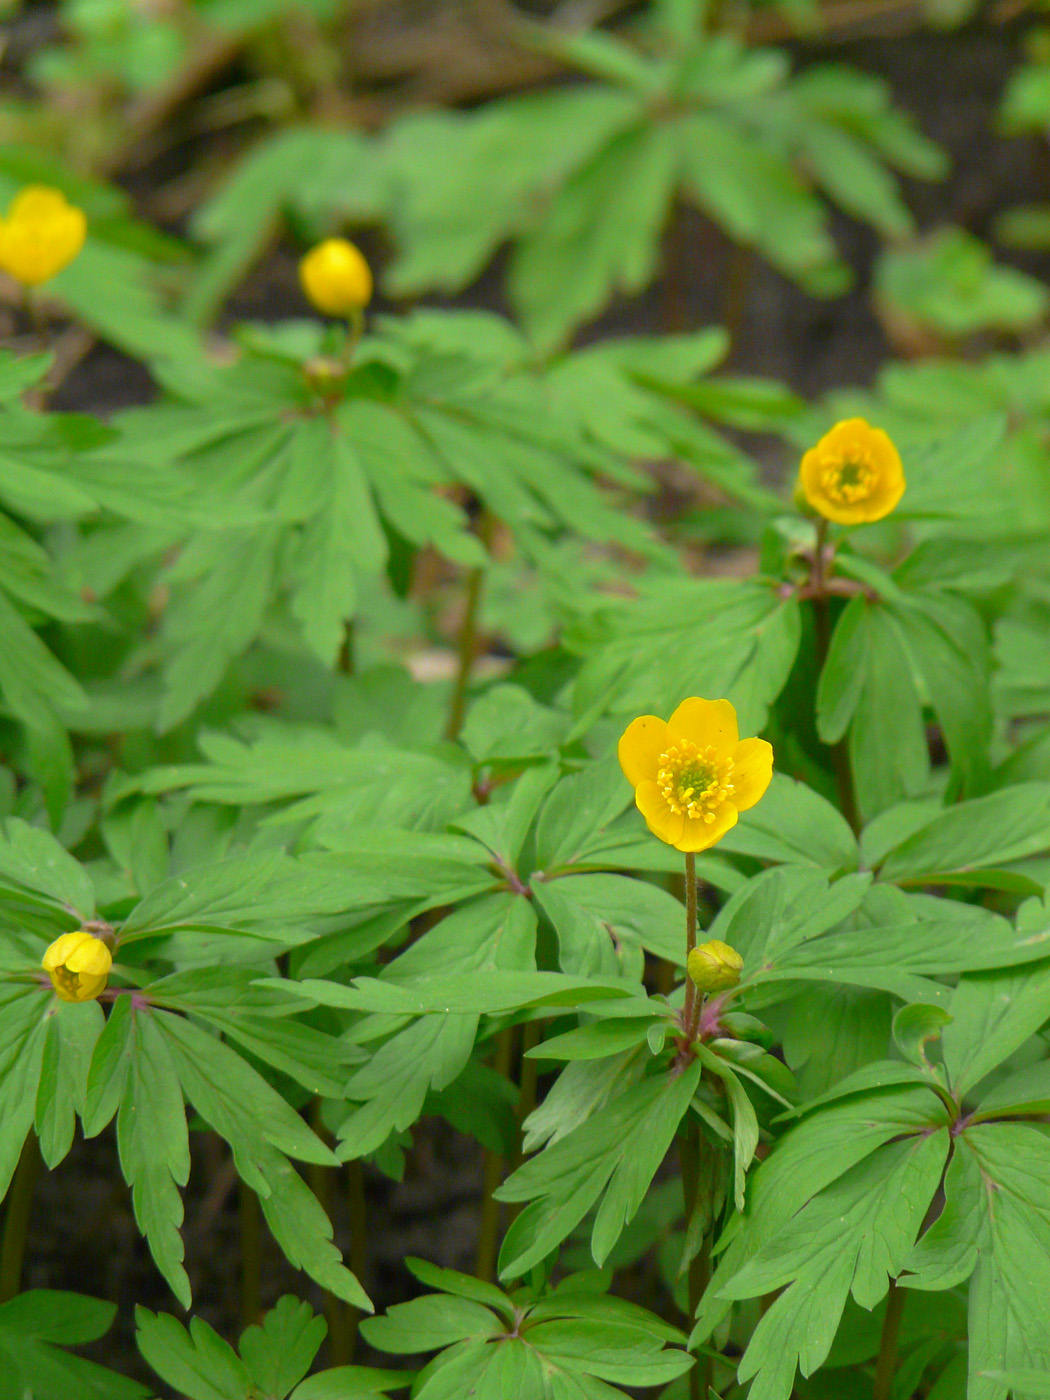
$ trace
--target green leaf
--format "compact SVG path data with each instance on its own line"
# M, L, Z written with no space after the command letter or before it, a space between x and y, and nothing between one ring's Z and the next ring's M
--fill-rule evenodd
M190 1283L182 1263L184 1250L180 1230L183 1220L183 1204L178 1188L187 1185L190 1169L189 1142L183 1098L168 1042L152 1013L133 1010L127 1052L129 1060L117 1118L117 1138L122 1172L131 1186L136 1222L148 1240L154 1260L183 1307L190 1307Z
M1007 1386L988 1373L1032 1369L1050 1376L1050 1196L1047 1192L1047 1140L1041 1128L1029 1124L989 1123L969 1126L958 1138L946 1179L946 1204L939 1218L917 1245L906 1265L913 1273L902 1281L920 1289L954 1287L970 1276L968 1394L982 1400L1005 1400Z
M247 1368L233 1350L202 1318L192 1318L188 1332L170 1315L153 1313L141 1306L135 1306L136 1342L144 1358L159 1376L191 1400L248 1400L252 1389L252 1379Z
M997 872L1015 860L1050 848L1050 783L1024 783L950 807L892 849L881 864L880 878L904 884L929 884L996 885L1001 881Z
M931 1137L946 1122L943 1104L930 1088L913 1085L878 1089L839 1100L806 1117L779 1140L774 1151L749 1174L747 1189L748 1211L731 1224L711 1284L702 1301L690 1346L703 1341L729 1310L729 1300L722 1295L722 1287L782 1229L787 1228L809 1200L895 1138L907 1136L902 1148ZM800 1339L805 1334L786 1328L787 1335ZM848 1291L850 1280L846 1278L844 1292Z
M42 1290L27 1290L0 1306L0 1395L5 1400L21 1400L30 1395L36 1400L67 1400L72 1394L83 1400L148 1400L146 1388L89 1360L59 1350L59 1346L78 1345L96 1340L108 1330L115 1312L114 1305L76 1294Z
M56 1000L48 1020L42 1059L40 1082L37 1089L34 1124L44 1161L51 1170L64 1159L73 1143L76 1112L84 1113L88 1072L95 1046L105 1022L101 1007L94 1001L74 1005Z
M361 1325L362 1333L370 1344L383 1351L396 1354L410 1354L437 1349L468 1340L484 1340L497 1336L505 1330L495 1314L481 1303L469 1299L441 1294L430 1294L390 1308L385 1315L364 1320Z
M401 984L365 977L356 978L349 987L310 978L300 983L277 983L292 993L314 1003L364 1011L402 1015L493 1014L533 1007L562 1007L583 1006L594 1001L636 997L638 988L627 983L574 977L552 972L530 972L478 971L466 983L461 975L423 977Z
M257 1387L266 1395L281 1399L301 1381L309 1369L326 1335L326 1324L322 1318L315 1316L310 1305L290 1295L285 1295L267 1312L260 1325L250 1327L242 1334L238 1349Z
M952 1022L945 1027L942 1039L944 1059L955 1092L960 1095L971 1089L1026 1042L1050 1016L1050 963L1044 962L1005 971L970 974L961 978L951 1001Z
M784 1288L757 1325L737 1372L742 1382L755 1377L756 1400L787 1400L793 1386L796 1365L808 1377L826 1360L848 1293L863 1307L872 1308L886 1293L890 1279L901 1271L941 1178L950 1145L947 1129L883 1146L810 1201L796 1217L769 1240L747 1264L719 1290L723 1297L747 1298Z
M605 1105L600 1122L587 1121L518 1169L498 1190L499 1200L532 1202L514 1221L503 1242L500 1257L500 1277L518 1277L549 1254L602 1196L592 1230L592 1251L599 1266L605 1260L622 1231L636 1213L688 1107L701 1075L700 1062L696 1061L675 1077L663 1073L633 1086Z
M48 1029L51 1000L33 988L0 1004L0 1200L7 1193L27 1135L33 1123Z
M764 860L793 864L815 865L828 872L854 869L858 861L856 840L845 819L831 803L803 783L775 772L770 786L756 807L741 814L738 822L719 843L722 849Z
M696 656L704 656L705 689L709 695L728 697L736 707L742 734L758 733L765 725L768 708L787 680L799 644L800 626L797 600L782 598L771 584L761 579L748 581L654 576L645 586L642 597L627 604L612 604L565 640L570 649L585 658L573 692L573 708L578 718L574 733L584 733L600 714L670 714L680 699L696 690Z

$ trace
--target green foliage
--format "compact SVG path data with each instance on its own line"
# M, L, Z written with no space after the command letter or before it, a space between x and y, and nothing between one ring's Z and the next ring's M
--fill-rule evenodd
M106 419L48 408L68 348L0 356L0 1290L15 1292L36 1161L67 1183L79 1134L123 1177L135 1226L175 1304L216 1317L196 1277L200 1240L182 1228L191 1176L212 1203L234 1184L244 1204L244 1309L254 1315L252 1210L326 1316L289 1294L231 1344L203 1318L137 1309L139 1351L163 1384L189 1400L343 1400L408 1392L422 1400L606 1400L619 1395L985 1400L1044 1395L1050 1375L1050 562L1050 356L1040 341L1047 294L960 229L919 241L891 171L935 178L943 163L874 79L744 42L742 17L667 0L604 30L523 30L528 44L575 79L450 110L411 110L371 133L297 123L261 141L189 219L202 260L140 221L114 186L23 146L0 151L0 197L34 179L56 184L88 212L89 244L44 293L44 320L76 319L150 370L157 397ZM812 405L781 384L721 370L732 338L720 327L564 345L617 294L647 288L684 202L820 296L845 286L828 204L895 240L874 278L882 318L912 358ZM185 78L201 37L255 73L301 38L319 89L334 9L213 0L149 23L122 3L105 17L78 0L34 66L36 82L72 93L108 74L82 153L130 97ZM505 246L513 322L484 309L414 307L341 325L300 319L207 332L236 286L287 231L302 241L357 223L379 223L393 238L389 293L461 292ZM368 1268L369 1199L377 1179L419 1175L446 1142L482 1159L477 1276L411 1259L411 1279ZM68 1349L97 1341L113 1318L109 1303L35 1290L0 1305L0 1398L129 1400L145 1391ZM835 422L860 414L889 433L903 460L905 495L884 519L848 524L817 518L767 470L774 452L792 468ZM768 737L776 775L758 797L753 741L713 778L717 744L689 754L690 791L673 789L674 754L652 752L635 801L616 746L632 719L668 716L689 695L732 702L742 738ZM740 816L685 865L639 813L702 789ZM86 984L42 966L48 947L71 932L97 939L113 957L104 987ZM690 943L712 938L737 951L740 980L706 996L686 976ZM1015 130L1045 121L1032 72L1015 80L1005 107ZM374 1350L419 1359L419 1372L342 1364L359 1332ZM982 353L988 336L1023 334L1013 350Z
M303 1400L367 1400L404 1387L411 1378L410 1374L353 1366L338 1367L317 1373L304 1380L324 1339L327 1326L306 1303L285 1295L260 1323L245 1329L236 1352L201 1318L193 1317L188 1330L169 1314L155 1314L144 1308L136 1308L137 1346L154 1371L189 1400Z

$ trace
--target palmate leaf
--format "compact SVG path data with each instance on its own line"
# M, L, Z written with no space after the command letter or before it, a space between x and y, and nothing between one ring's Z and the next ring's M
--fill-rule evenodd
M469 804L472 770L459 751L449 746L416 749L380 742L372 734L367 742L353 744L322 726L292 725L267 717L254 717L231 732L202 732L197 741L206 762L158 768L127 782L122 792L134 787L146 793L185 791L195 801L235 807L282 804L271 820L291 823L317 817L322 841L326 829L350 828L367 816L371 825L441 830Z
M364 1400L407 1385L412 1374L348 1366L322 1372L303 1380L324 1338L327 1324L306 1304L286 1294L260 1321L241 1334L238 1353L201 1318L192 1318L187 1331L174 1317L136 1306L136 1339L140 1352L157 1374L188 1400L285 1400L291 1391L298 1400Z
M669 714L682 696L697 693L730 698L737 709L742 733L758 732L764 727L769 706L785 684L799 646L800 626L797 600L781 598L771 582L653 576L644 582L641 599L611 606L567 636L567 646L585 659L572 695L578 733L585 732L601 714Z
M1050 1376L1050 1313L1044 1280L1050 1276L1050 1146L1039 1118L1050 1101L1045 1061L1025 1068L981 1093L989 1075L1018 1051L1050 1015L1050 962L1024 968L964 976L925 1043L940 1034L944 1069L921 1056L915 1064L869 1065L812 1105L804 1122L787 1134L753 1177L746 1216L737 1217L711 1288L703 1301L694 1340L701 1340L724 1312L726 1301L785 1288L756 1328L739 1373L761 1396L784 1397L791 1391L796 1363L807 1376L826 1360L848 1289L863 1308L872 1308L885 1292L890 1275L903 1287L925 1290L954 1289L969 1279L969 1394L988 1400L1005 1400L1009 1371ZM803 1186L802 1166L821 1147L820 1179ZM925 1080L931 1088L904 1087L904 1079ZM947 1163L943 1205L935 1196ZM1018 1379L1017 1394L1040 1393L1038 1382L1029 1393ZM887 1109L898 1131L885 1133Z
M413 1393L434 1400L452 1400L467 1393L481 1400L500 1400L509 1394L604 1399L623 1393L607 1384L647 1386L667 1382L688 1369L692 1360L676 1348L684 1339L681 1333L641 1307L596 1289L594 1277L571 1275L550 1292L534 1296L527 1292L509 1296L497 1288L460 1273L410 1259L407 1265L423 1283L440 1290L391 1307L384 1316L365 1321L362 1331L371 1345L389 1353L406 1354L442 1349L421 1373Z
M188 1305L189 1285L181 1266L182 1246L177 1231L183 1213L177 1188L188 1176L188 1138L183 1096L230 1145L240 1177L257 1193L270 1229L291 1263L355 1306L370 1310L369 1300L355 1277L343 1265L326 1215L287 1157L331 1165L337 1160L279 1094L232 1049L190 1021L167 1011L133 1003L130 996L120 998L96 1049L89 1076L85 1132L98 1133L117 1110L122 1167L134 1186L136 1217L147 1236L154 1258L176 1295Z
M173 592L160 627L166 695L158 718L165 729L182 720L218 683L230 665L277 616L298 632L305 647L327 666L335 662L347 627L388 563L391 536L413 547L431 546L463 566L483 566L489 557L448 489L459 482L508 524L530 566L543 571L549 537L565 534L621 544L648 554L660 553L644 523L619 510L592 478L600 474L642 484L618 456L596 443L570 403L549 388L522 340L494 316L429 312L402 322L388 320L359 346L353 370L330 368L318 379L322 328L305 323L291 333L258 335L256 348L226 369L182 365L166 377L177 403L122 417L123 446L182 483L183 548L164 575Z
M908 592L894 590L885 600L874 604L861 596L852 600L839 618L818 687L818 731L826 743L835 743L848 731L852 768L860 810L869 818L924 789L929 770L919 683L937 717L951 756L955 790L978 791L986 782L992 725L990 648L985 624L971 602L949 587L955 576L939 577L935 567L927 573L928 585ZM923 582L921 565L909 574L905 567L901 578L909 583ZM888 712L896 717L892 727L884 722ZM843 556L842 565L848 571L851 561Z
M601 1198L592 1233L592 1253L601 1266L625 1226L635 1214L683 1119L700 1079L701 1063L695 1059L679 1074L657 1074L638 1083L606 1103L599 1120L585 1123L515 1171L498 1190L499 1200L530 1202L514 1221L504 1239L500 1254L500 1277L518 1277L549 1254Z
M768 1241L719 1293L730 1298L749 1297L785 1287L756 1328L737 1372L742 1382L755 1377L750 1392L758 1400L786 1400L793 1388L796 1365L809 1376L826 1360L848 1293L863 1307L872 1308L885 1294L891 1278L901 1271L941 1179L949 1148L948 1130L944 1127L884 1146L841 1176Z
M894 237L911 230L911 221L888 164L929 179L943 173L943 158L892 110L885 86L845 69L822 68L793 80L781 53L746 49L728 34L705 35L696 15L659 32L659 17L637 28L638 44L599 30L570 36L537 29L534 39L595 82L491 103L474 113L408 117L393 125L386 151L395 173L391 218L401 252L390 273L390 285L402 294L434 287L457 291L477 275L503 241L514 240L509 279L511 296L531 335L546 349L563 342L575 326L597 313L616 292L634 293L647 285L656 271L663 225L676 197L695 203L735 239L756 247L779 268L820 293L843 289L848 276L827 229L827 211L811 182L850 212Z
M116 1310L113 1304L71 1293L46 1290L28 1290L0 1306L0 1400L21 1400L30 1395L37 1400L66 1400L73 1394L86 1400L146 1400L149 1393L144 1386L95 1363L61 1349L98 1340L110 1327Z

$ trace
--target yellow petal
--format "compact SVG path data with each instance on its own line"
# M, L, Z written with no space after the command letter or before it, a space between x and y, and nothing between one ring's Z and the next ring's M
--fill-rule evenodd
M112 956L108 947L102 940L92 936L87 938L65 959L65 965L70 972L83 976L92 977L100 976L104 978L112 968Z
M645 781L654 780L659 767L659 757L668 747L668 724L655 716L647 715L633 720L619 741L618 756L621 767L628 781L635 787Z
M15 196L9 205L8 217L13 220L48 220L62 217L71 208L64 194L57 189L47 186L31 185L22 188Z
M636 804L645 819L650 832L668 844L680 847L679 843L685 823L684 815L672 812L656 781L644 781L637 785L635 793Z
M44 970L50 972L66 965L67 961L81 945L91 940L91 935L82 929L62 935L51 943L45 952L41 964Z
M736 824L738 817L736 806L727 802L717 809L714 822L708 823L701 819L685 819L680 838L671 843L684 852L697 852L707 849L715 844Z
M80 974L79 979L79 985L75 1000L81 1002L93 999L105 988L107 981L107 974L96 975Z
M758 802L768 788L772 776L773 760L773 750L768 742L759 738L748 738L738 744L734 756L734 766L732 778L734 789L732 800L738 811L748 810Z
M692 696L680 703L668 721L667 728L672 736L693 742L699 747L711 746L721 753L730 754L738 743L738 728L735 708L727 699L712 700Z

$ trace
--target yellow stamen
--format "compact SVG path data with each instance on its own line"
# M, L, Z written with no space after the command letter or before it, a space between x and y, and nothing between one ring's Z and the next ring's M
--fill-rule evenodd
M715 821L718 808L733 796L735 789L731 780L734 765L731 758L719 758L711 745L700 749L691 741L679 740L659 757L657 782L664 797L673 813L710 824Z

